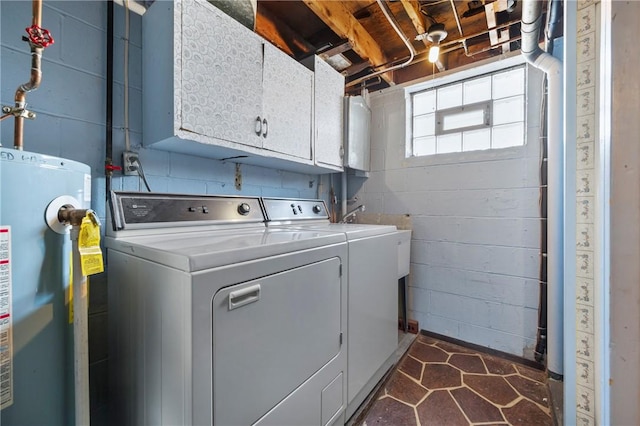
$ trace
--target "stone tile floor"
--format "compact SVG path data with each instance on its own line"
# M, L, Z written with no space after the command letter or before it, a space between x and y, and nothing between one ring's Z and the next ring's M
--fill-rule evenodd
M549 393L544 372L517 363L423 335L419 335L391 375L379 391L360 426L387 425L402 426L417 425L546 425L553 426Z

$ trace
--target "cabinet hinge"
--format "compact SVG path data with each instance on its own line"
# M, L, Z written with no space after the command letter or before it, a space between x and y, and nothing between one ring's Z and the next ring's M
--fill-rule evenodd
M343 333L340 333L339 336L339 344L342 345L343 341Z

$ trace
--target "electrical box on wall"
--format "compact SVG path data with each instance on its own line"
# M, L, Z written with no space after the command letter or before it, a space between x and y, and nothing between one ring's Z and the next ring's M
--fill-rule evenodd
M371 120L371 111L365 100L362 96L345 97L344 115L345 119L344 132L345 150L344 165L352 169L366 171L370 171L370 152Z

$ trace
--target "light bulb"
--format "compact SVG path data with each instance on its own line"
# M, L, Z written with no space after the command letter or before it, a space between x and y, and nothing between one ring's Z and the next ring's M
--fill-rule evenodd
M428 59L430 63L436 63L438 60L440 48L437 44L435 44L430 47L428 55Z

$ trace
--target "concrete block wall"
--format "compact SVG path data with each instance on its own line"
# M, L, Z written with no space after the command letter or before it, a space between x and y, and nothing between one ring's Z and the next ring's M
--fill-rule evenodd
M411 272L409 290L410 316L419 321L419 328L532 359L537 329L540 236L539 195L539 164L540 160L539 121L541 74L535 70L529 70L527 141L525 146L489 151L481 151L405 159L406 101L404 88L394 88L371 95L372 121L371 173L368 179L349 177L349 197L357 196L370 213L409 214L412 218Z
M104 160L105 162L106 52L107 1L44 1L43 26L51 31L56 43L43 51L43 82L38 90L27 95L28 107L38 115L36 121L25 120L25 150L75 160L89 165L92 169L92 207L106 226ZM251 195L315 198L322 179L325 183L321 196L327 197L329 178L245 165L241 166L243 184L241 192L235 189L235 164L155 150L141 148L142 114L142 57L141 16L131 12L130 17L129 82L130 137L132 149L138 152L152 191L165 192ZM29 46L20 39L31 22L31 2L2 0L0 6L0 104L12 106L16 87L28 80L30 67ZM91 277L89 334L90 340L90 376L92 424L106 423L108 362L107 347L107 297L106 278L104 274ZM124 75L123 70L125 22L123 8L115 4L114 57L113 157L115 164L121 164L121 154L124 150ZM116 175L111 183L114 190L146 190L138 177L125 177ZM0 144L13 147L13 119L7 119L0 124Z

